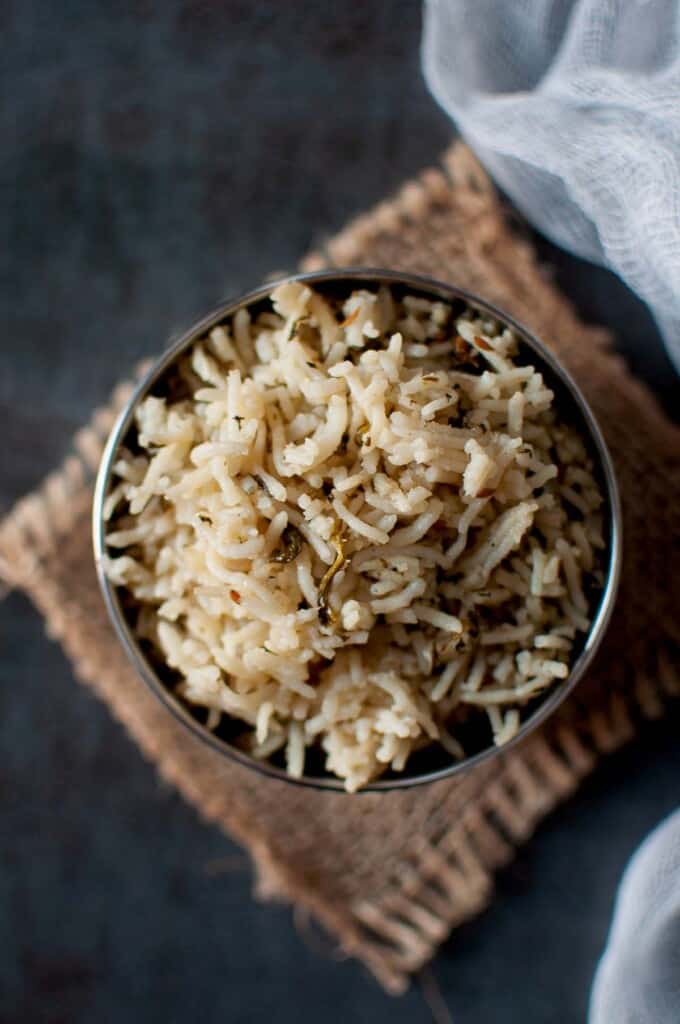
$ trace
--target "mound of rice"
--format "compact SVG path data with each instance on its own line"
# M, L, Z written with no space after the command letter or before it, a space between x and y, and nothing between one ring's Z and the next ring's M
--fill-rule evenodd
M177 691L187 703L208 709L207 727L217 729L223 716L247 723L238 742L258 759L280 752L292 777L304 774L307 747L322 747L327 768L352 792L389 769L402 771L412 751L436 741L455 759L465 756L459 732L472 715L488 717L488 740L502 745L517 732L525 705L567 677L576 635L589 630L595 593L602 583L602 499L581 437L555 417L552 393L535 367L516 363L517 339L510 330L472 310L411 295L397 299L389 289L353 291L344 301L330 299L300 283L285 283L273 291L269 308L253 320L245 308L209 333L180 362L162 397L147 397L136 410L137 444L118 454L114 486L106 499L108 576L135 599L137 631L178 675Z

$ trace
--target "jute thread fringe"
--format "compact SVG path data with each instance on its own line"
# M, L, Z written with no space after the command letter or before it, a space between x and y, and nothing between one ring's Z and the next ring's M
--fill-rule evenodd
M108 623L94 577L89 536L92 483L106 436L130 388L122 384L74 440L74 452L38 491L19 502L0 528L0 577L27 592L44 617L48 634L62 644L78 677L104 700L163 778L172 783L206 820L217 824L249 850L256 867L258 896L289 900L313 915L336 936L344 952L362 959L389 993L400 993L454 927L479 912L491 899L493 874L531 834L540 820L577 788L603 754L617 749L633 735L640 720L661 717L670 699L680 696L677 539L680 534L680 431L664 417L652 396L611 351L607 331L584 325L538 265L529 242L514 233L486 174L460 143L447 152L442 169L427 170L392 198L358 219L303 262L304 269L361 264L421 272L461 285L506 309L550 345L579 381L601 424L614 458L623 497L625 552L622 588L610 631L590 673L550 722L507 756L456 779L408 792L349 796L305 790L259 776L225 760L187 733L145 689L128 665Z

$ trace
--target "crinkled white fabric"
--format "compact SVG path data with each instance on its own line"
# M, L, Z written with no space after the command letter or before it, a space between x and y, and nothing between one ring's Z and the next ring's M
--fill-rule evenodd
M606 949L598 969L591 998L589 1024L676 1024L680 1019L680 810L652 833L635 855L624 875L617 900L615 914Z
M610 266L650 306L676 364L680 369L680 2L676 0L426 0L422 63L428 85L490 173L532 223L554 241L582 257Z

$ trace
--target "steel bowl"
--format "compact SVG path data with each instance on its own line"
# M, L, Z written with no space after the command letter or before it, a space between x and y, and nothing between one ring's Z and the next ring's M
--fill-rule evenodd
M353 287L387 285L394 290L450 302L461 300L513 329L555 393L560 414L578 427L592 457L605 500L604 508L606 551L605 581L589 632L583 640L567 679L550 691L529 714L512 740L500 747L486 745L464 760L454 762L436 743L412 755L403 773L385 776L363 788L360 792L389 790L430 783L467 771L490 758L499 756L523 741L529 734L546 721L572 691L593 659L610 619L618 586L622 556L622 526L619 496L612 462L598 424L581 391L552 353L524 327L489 303L457 287L421 276L379 269L355 268L296 275L285 280L304 282L329 295L346 295ZM93 509L93 540L95 564L106 606L120 641L141 679L179 721L207 744L225 756L262 774L294 784L344 792L343 781L320 771L294 780L278 765L257 760L207 729L199 720L198 712L175 695L163 679L163 669L140 644L122 605L120 590L108 580L102 567L106 548L103 503L111 485L112 470L119 448L134 431L134 410L146 395L162 385L162 377L180 355L209 330L245 306L256 311L281 281L269 284L223 304L199 320L159 358L138 385L119 416L106 445L96 481Z

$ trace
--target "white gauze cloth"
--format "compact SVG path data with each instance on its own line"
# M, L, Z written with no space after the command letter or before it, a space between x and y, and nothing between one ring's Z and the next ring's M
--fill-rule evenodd
M676 364L680 369L680 2L676 0L426 0L422 63L429 87L491 174L529 220L556 243L589 260L609 266L649 304Z
M676 1024L680 1019L680 810L676 812L651 834L634 856L625 873L618 895L614 919L605 952L598 969L592 991L589 1024Z

